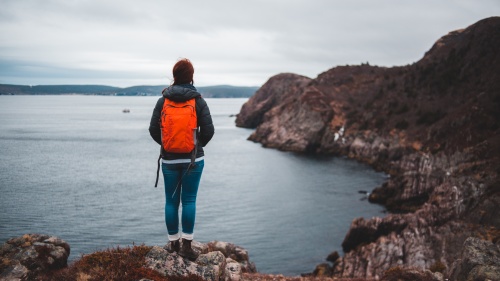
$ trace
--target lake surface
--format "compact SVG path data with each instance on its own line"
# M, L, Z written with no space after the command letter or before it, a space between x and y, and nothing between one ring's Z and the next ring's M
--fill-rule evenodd
M166 228L164 222L164 196L162 175L158 188L154 188L159 147L149 136L148 127L152 111L158 97L62 96L0 96L0 242L28 233L43 233L57 236L67 241L71 247L71 261L83 254L112 247L136 244L161 245L166 244ZM371 190L384 182L385 175L374 171L369 167L348 159L310 156L264 148L260 145L246 140L253 130L235 128L233 116L247 99L207 99L215 125L215 136L205 149L205 167L198 195L195 240L205 242L216 240L232 242L247 249L259 272L293 275L311 271L333 251L342 253L341 244L353 218L361 217L383 216L383 208L363 200L357 190ZM124 108L130 109L130 113L121 113Z

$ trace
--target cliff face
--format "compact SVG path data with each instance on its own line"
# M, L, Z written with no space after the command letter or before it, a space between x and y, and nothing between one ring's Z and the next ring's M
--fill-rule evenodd
M334 276L353 277L375 277L392 267L402 265L427 269L438 264L444 265L446 274L467 237L473 236L496 242L500 239L500 179L500 55L500 16L481 20L466 29L452 32L438 40L421 60L411 65L389 68L366 65L336 67L321 74L315 79L289 74L282 74L271 78L242 108L236 122L239 127L257 128L249 138L266 146L283 150L348 156L370 164L377 169L387 172L391 177L384 185L375 189L370 196L371 202L384 204L391 213L387 217L368 220L358 219L353 222L343 244L345 255L332 269Z
M283 73L275 76L271 79L262 87L258 90L248 102L244 104L236 120L237 126L243 127L254 128L262 123L264 115L267 112L271 109L282 103L286 100L298 94L306 84L307 85L312 79L302 76L289 73Z

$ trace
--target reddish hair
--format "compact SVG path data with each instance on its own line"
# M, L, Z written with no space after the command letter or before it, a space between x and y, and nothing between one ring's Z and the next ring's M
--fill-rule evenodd
M174 80L173 85L186 84L193 84L194 82L193 80L194 68L192 64L188 59L184 58L184 59L179 60L174 66L172 71L173 73Z

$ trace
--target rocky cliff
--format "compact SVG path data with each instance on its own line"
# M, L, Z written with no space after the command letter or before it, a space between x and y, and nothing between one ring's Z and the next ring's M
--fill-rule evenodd
M63 240L54 236L38 234L26 234L22 236L10 239L0 246L0 280L10 281L33 280L47 281L52 280L94 280L147 281L151 280L164 281L174 280L179 281L190 281L217 280L234 281L244 280L253 281L306 281L310 280L363 281L381 280L386 281L443 281L443 275L439 272L410 268L394 267L384 273L382 278L319 278L315 276L291 277L280 275L257 274L255 266L249 259L248 252L239 246L226 242L214 241L205 244L194 241L193 246L201 254L194 262L183 258L175 252L171 253L163 246L139 246L111 249L85 255L67 267L67 261L71 247ZM452 280L460 281L473 280L500 280L500 246L477 238L468 238L452 267ZM324 264L317 267L314 274L329 275L334 271L329 264ZM336 253L329 256L328 260L338 264L340 257Z
M383 218L361 219L354 220L342 244L345 255L334 262L328 274L333 276L370 278L380 276L387 270L397 266L439 270L449 277L451 268L467 237L475 237L500 244L500 133L500 17L492 17L480 21L465 29L451 32L438 40L421 60L410 65L390 68L367 65L339 66L324 72L314 79L292 74L280 74L270 78L242 108L236 120L237 126L257 128L249 139L280 150L347 156L367 163L391 176L389 180L370 194L370 201L385 205L391 214Z

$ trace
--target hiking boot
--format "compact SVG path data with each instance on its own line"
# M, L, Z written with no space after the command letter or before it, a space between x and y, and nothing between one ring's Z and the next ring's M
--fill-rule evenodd
M173 241L169 241L169 242L165 247L166 250L170 253L176 252L179 253L180 249L180 245L179 240L175 240Z
M182 244L181 248L179 252L179 255L192 261L195 261L197 258L199 254L199 253L194 250L191 246L191 244L192 240L182 239Z

